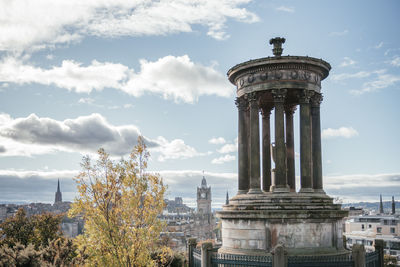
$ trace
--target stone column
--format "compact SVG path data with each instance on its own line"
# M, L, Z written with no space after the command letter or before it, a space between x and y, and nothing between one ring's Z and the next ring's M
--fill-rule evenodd
M271 148L270 131L270 116L272 108L273 107L269 107L265 106L261 108L262 120L262 160L263 158L262 167L262 179L263 183L262 187L264 192L269 192L271 184L271 151L270 146Z
M311 139L311 124L310 103L310 99L314 92L306 90L304 90L299 94L300 112L300 168L301 168L300 172L301 188L299 192L302 193L313 192L312 176L312 172Z
M189 263L189 267L194 267L193 251L197 244L197 242L196 238L189 238L188 241L188 247Z
M249 194L255 194L262 193L260 183L260 147L259 124L259 111L257 97L256 92L248 93L248 97L250 109L250 185Z
M249 128L249 124L248 101L243 97L237 98L235 102L237 106L238 110L238 158L239 156L238 165L238 194L243 194L248 192L249 186L249 138L248 134Z
M286 167L286 150L284 136L284 101L286 96L287 90L285 89L273 89L272 92L275 108L275 147L276 151L275 160L275 184L271 188L273 192L289 192L289 188L287 184Z
M322 168L322 161L321 140L321 136L320 113L320 105L323 98L321 94L315 93L311 100L312 129L312 162L313 186L314 192L325 193L323 189Z
M294 140L294 134L293 115L296 109L296 105L286 105L285 107L286 125L286 153L287 177L287 181L291 192L295 192L296 188L295 177L295 163Z

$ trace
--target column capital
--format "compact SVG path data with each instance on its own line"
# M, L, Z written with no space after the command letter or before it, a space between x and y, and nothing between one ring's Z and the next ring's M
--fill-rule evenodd
M303 90L302 91L298 93L299 103L301 104L305 104L310 103L311 97L315 94L313 93L315 92L311 91L305 89Z
M264 105L260 107L260 110L263 118L267 116L269 117L273 108L273 106L268 106Z
M249 107L248 102L244 97L238 97L235 99L235 103L238 109L242 111L246 111L248 108Z
M323 100L323 95L319 93L316 93L312 96L311 101L312 107L319 107L321 103Z
M247 96L247 100L248 100L250 104L256 103L257 104L256 100L257 101L258 100L257 93L255 92L251 92L246 95Z
M272 92L272 95L275 103L283 103L285 100L287 92L287 89L274 89L270 92Z
M293 115L294 113L297 109L297 105L293 104L287 104L283 106L285 107L284 108L286 115Z

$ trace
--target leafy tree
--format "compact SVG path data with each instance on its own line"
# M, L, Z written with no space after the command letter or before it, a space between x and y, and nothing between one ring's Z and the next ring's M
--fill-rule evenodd
M147 162L149 156L143 138L139 137L138 144L133 150L128 160L123 160L115 163L103 149L99 149L97 163L92 163L89 157L84 157L82 165L82 171L75 179L77 183L78 195L69 212L69 216L82 216L85 221L84 233L76 238L79 249L84 250L88 255L86 266L152 266L157 264L151 257L152 253L158 250L158 243L159 235L164 226L157 216L162 213L164 205L164 194L166 189L160 176L146 172ZM166 258L168 251L164 248L160 254L161 259Z
M25 246L31 243L35 246L36 250L40 246L47 246L49 240L57 238L61 236L60 225L62 219L62 215L55 215L50 213L46 213L29 217L27 217L24 209L20 208L14 216L6 219L0 226L0 236L3 236L3 240L0 241L0 243L10 245L12 248L17 242Z
M22 267L38 267L43 265L40 259L40 252L35 250L33 244L26 246L20 243L16 243L13 247L9 247L6 243L0 249L0 267L7 267L11 266Z
M17 242L25 246L32 241L34 234L34 226L32 222L27 218L25 210L20 207L14 216L7 218L4 222L0 224L0 236L4 237L1 241L2 244L6 244L10 246L14 246Z
M43 213L43 214L32 216L32 223L34 227L34 233L33 242L36 247L43 246L48 246L49 241L55 240L63 236L60 230L60 226L62 219L63 215L56 215L49 213Z

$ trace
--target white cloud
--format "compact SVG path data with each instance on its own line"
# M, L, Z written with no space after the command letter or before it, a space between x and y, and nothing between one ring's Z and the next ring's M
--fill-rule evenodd
M230 97L233 93L233 87L231 87L224 75L215 70L213 66L205 66L193 63L187 55L178 57L168 56L161 58L154 62L149 62L146 60L140 60L141 70L137 74L133 73L127 83L122 86L122 90L134 96L139 96L146 92L160 94L166 99L173 99L176 101L183 101L189 103L197 101L198 97L202 95L215 95L223 97Z
M130 108L134 107L133 106L132 104L128 103L129 104L124 104L123 107L127 109Z
M295 8L294 7L280 6L276 8L276 10L285 12L289 13L293 13L295 12Z
M164 137L159 137L155 140L160 147L152 149L160 154L157 159L162 162L166 160L175 159L185 159L194 157L208 155L212 152L200 153L194 148L188 145L181 139L175 139L171 141L166 140Z
M78 103L85 104L93 104L95 100L91 98L80 98L78 101Z
M349 33L350 32L346 29L340 32L330 32L329 35L332 36L343 36Z
M85 153L95 153L101 146L110 154L120 156L129 153L136 144L138 136L142 135L139 130L135 125L128 125L116 126L108 123L106 119L99 114L93 114L63 121L59 121L49 118L40 118L36 115L32 114L25 118L12 119L8 114L0 114L0 143L4 144L0 149L0 156L30 156L40 154L56 153L58 151ZM199 156L208 155L212 152L201 153L192 147L186 144L180 139L176 139L169 141L161 136L154 140L144 137L150 151L153 151L159 154L158 161L164 161L170 159L184 159Z
M334 74L331 76L331 80L336 81L340 81L348 79L358 78L358 79L362 78L366 78L369 77L374 74L380 74L385 72L387 70L383 69L382 70L370 71L360 71L356 73L348 73Z
M198 100L199 96L206 95L215 95L223 97L230 97L234 91L232 86L228 83L227 79L212 66L205 66L192 62L188 56L185 55L180 57L168 56L161 58L154 62L150 62L145 60L140 60L141 70L137 73L125 65L106 62L101 63L95 60L89 65L85 66L81 63L68 60L64 60L60 66L49 69L43 69L32 65L24 64L21 60L10 57L4 58L0 63L0 81L21 84L37 83L47 85L52 85L79 93L89 93L95 90L100 91L106 88L112 88L123 91L138 98L145 93L151 93L160 95L167 99L173 99L177 102L184 101L182 102L192 103Z
M218 148L217 152L225 154L227 153L236 152L238 149L238 138L235 139L233 144L226 144L219 149Z
M337 129L328 128L323 130L322 133L322 138L324 139L328 139L341 137L346 138L351 138L359 135L359 134L354 128L350 127L341 127Z
M386 88L392 86L400 81L400 75L386 74L387 70L385 68L380 70L368 71L362 71L355 73L350 73L332 74L331 80L337 82L342 81L348 79L352 79L356 78L360 79L372 77L373 79L369 81L364 82L361 89L353 90L349 92L356 95L360 95L367 92L371 92Z
M111 0L93 1L61 0L56 2L49 0L33 1L25 0L18 0L10 2L0 2L0 16L2 20L2 25L0 29L0 50L21 51L27 49L39 49L60 44L66 44L79 41L88 36L95 36L109 38L124 36L163 35L182 32L192 32L192 26L199 25L208 27L208 35L216 39L224 39L229 36L225 30L227 19L233 19L241 22L250 23L258 21L258 17L241 6L247 4L251 0L226 0L216 1L212 0L196 1L183 0L171 1L167 0L153 1L140 0L136 1Z
M382 48L384 43L382 42L381 42L373 47L376 49L378 49Z
M352 90L350 91L351 93L356 95L360 95L367 92L372 92L389 87L399 82L400 82L400 76L398 75L387 74L383 73L384 74L379 74L378 77L371 81L365 82L363 85L362 89L358 90Z
M4 170L0 170L0 201L24 201L31 202L35 201L52 203L54 200L54 194L57 184L57 179L60 178L63 199L72 201L76 193L76 185L72 179L80 171L70 170L32 171ZM324 190L332 197L340 197L345 203L365 201L375 202L379 201L379 194L386 196L398 195L400 178L400 173L383 173L379 174L324 175ZM202 170L162 170L153 172L159 173L168 187L167 197L172 198L176 196L183 197L185 203L193 207L196 207L196 188L201 185L203 174ZM213 207L220 209L224 202L227 189L231 198L237 192L237 173L218 173L205 171L204 175L212 191Z
M217 138L211 138L208 142L211 144L217 144L215 145L220 144L225 144L226 142L226 141L223 137L219 137Z
M213 164L222 164L228 162L233 161L237 158L236 157L228 154L225 155L218 158L214 158L211 162Z
M340 67L345 67L353 65L357 62L348 57L344 57L344 61L340 64Z
M391 65L398 67L400 66L400 57L396 55L390 62Z
M399 191L400 174L396 173L391 174L364 174L342 175L338 176L330 175L324 177L324 188L329 195L342 198L346 202L353 202L370 201L374 202L379 200L379 194L388 195L397 195Z

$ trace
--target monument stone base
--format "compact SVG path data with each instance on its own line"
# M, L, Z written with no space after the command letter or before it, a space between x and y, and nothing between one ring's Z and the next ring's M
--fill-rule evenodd
M349 253L343 248L342 233L342 218L346 216L348 212L340 210L340 204L333 204L332 198L322 193L303 193L290 192L276 194L272 193L252 194L245 194L237 195L230 200L228 205L223 205L223 210L216 213L222 222L222 242L223 246L219 249L219 253L224 253L244 255L269 255L276 245L280 244L284 246L289 255L321 255L344 254Z

